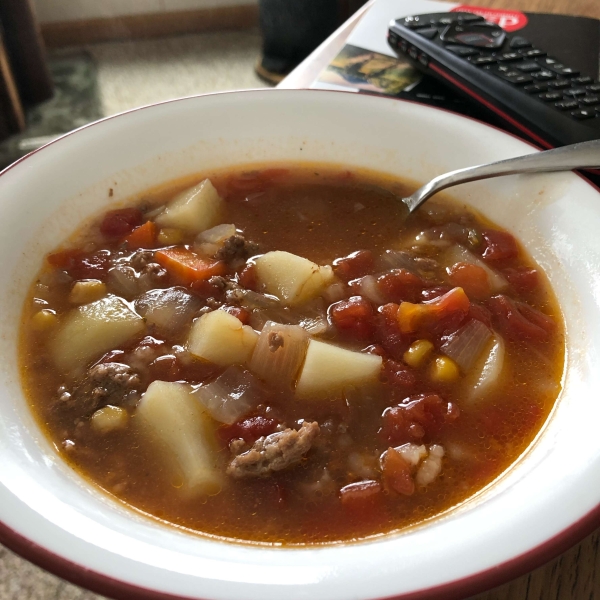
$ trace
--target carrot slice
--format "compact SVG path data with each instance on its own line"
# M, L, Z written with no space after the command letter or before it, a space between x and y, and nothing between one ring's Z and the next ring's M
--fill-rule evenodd
M157 230L155 222L147 221L146 223L134 229L125 239L126 243L129 249L150 248L154 248L156 241Z
M397 317L399 326L402 333L410 333L415 332L420 328L445 317L457 311L466 314L469 310L470 306L470 302L463 289L459 287L456 287L445 294L431 301L419 304L415 304L407 302L402 302L398 310Z
M185 284L190 284L197 281L206 280L215 275L223 275L226 271L226 267L224 261L212 261L204 259L200 257L184 247L173 247L159 250L155 252L155 260L168 271L171 275Z

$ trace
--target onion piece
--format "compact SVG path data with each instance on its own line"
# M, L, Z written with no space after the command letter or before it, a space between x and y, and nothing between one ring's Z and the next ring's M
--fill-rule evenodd
M176 335L182 332L186 325L191 324L192 318L202 305L201 301L181 287L174 287L165 289L156 289L148 291L135 300L135 307L137 312L146 319L147 323L156 326L161 332Z
M347 296L346 286L342 283L340 281L336 281L327 287L323 292L322 296L328 304L332 304L335 302L345 299Z
M136 271L131 267L119 264L108 271L107 280L107 285L110 292L123 297L127 299L131 299L139 293L139 288Z
M486 272L492 293L496 293L505 289L508 285L508 281L496 271L490 268L486 263L463 246L455 245L445 253L445 259L449 268L457 263L462 262L480 267Z
M308 333L313 336L317 336L322 334L329 330L329 323L325 317L307 317L301 319L298 324L301 327Z
M393 250L387 250L379 259L376 266L383 271L402 268L417 274L426 275L435 273L439 270L440 266L436 260L428 258L417 257L405 251Z
M481 354L492 335L488 327L480 321L473 319L455 333L450 336L447 340L440 348L443 353L454 361L461 369L465 373L469 371L477 359Z
M497 335L493 336L479 370L475 374L474 383L468 382L470 389L466 396L469 402L479 402L490 392L497 383L504 368L505 360L505 344L501 336Z
M359 288L360 294L375 304L380 305L386 304L386 300L379 288L376 277L372 275L367 275L359 280Z
M195 240L200 243L220 244L232 236L235 235L236 231L235 225L231 224L221 224L201 232Z
M249 364L250 370L267 383L278 388L291 389L305 357L308 344L308 334L303 328L297 325L284 325L270 321L263 327Z
M303 305L301 311L301 315L296 323L311 335L315 336L323 333L329 329L329 324L327 318L327 310L323 298L317 298Z
M242 306L249 309L260 308L275 308L283 306L278 298L274 296L259 293L249 290L241 289L242 295L241 302Z
M210 383L195 388L192 394L206 409L215 420L228 424L232 424L251 411L260 403L264 392L260 383L250 372L238 366L229 366L220 376Z
M300 326L312 335L318 335L329 329L327 318L326 309L322 299L318 298L304 305L301 311L297 310L292 311L281 304L278 300L271 297L253 292L249 292L242 301L242 306L253 308L250 319L250 325L258 331L262 330L266 323L270 321L283 324Z

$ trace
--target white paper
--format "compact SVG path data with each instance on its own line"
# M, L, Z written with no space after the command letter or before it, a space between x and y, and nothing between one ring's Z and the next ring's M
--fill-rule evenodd
M447 12L461 5L457 3L439 2L434 0L378 0L374 4L361 19L345 43L355 46L380 53L389 56L396 57L397 55L390 47L387 42L388 27L391 21L405 16L441 12Z

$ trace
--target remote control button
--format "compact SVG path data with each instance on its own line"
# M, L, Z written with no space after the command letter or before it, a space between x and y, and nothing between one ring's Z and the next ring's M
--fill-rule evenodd
M438 35L438 31L437 29L432 27L433 28L418 29L417 32L420 35L430 40L434 38Z
M576 101L572 100L563 100L563 101L555 103L555 105L554 106L560 110L570 110L578 108L578 105Z
M431 18L426 18L419 16L410 16L400 21L404 26L410 29L417 29L430 26L431 22Z
M421 52L418 56L418 60L420 64L426 67L427 67L429 62L429 58L425 53Z
M407 53L408 49L408 42L405 40L401 40L400 45L399 47L402 53Z
M473 64L479 66L492 64L496 62L496 59L490 56L479 56L469 59L469 61Z
M410 46L408 52L409 56L415 60L417 60L418 56L418 50L416 47L412 46Z
M551 91L539 95L539 98L545 101L551 101L560 100L562 97L560 93L555 91Z
M577 118L575 119L582 120L596 117L596 112L592 109L581 109L570 113L572 117Z
M598 96L594 96L590 95L580 99L580 103L586 106L594 106L600 103L600 97Z
M482 16L471 13L458 13L458 16L457 14L459 20L465 23L470 23L484 21L484 19Z
M511 66L523 72L529 73L532 72L539 71L541 68L536 62L532 61L523 61L525 62L516 63Z
M455 20L449 17L445 17L438 20L437 23L441 25L449 25L453 23L454 21Z
M532 80L530 76L519 72L515 70L504 71L499 68L492 68L490 71L504 80L517 85L524 85L532 82Z
M592 92L595 93L600 92L600 84L594 84L587 86L587 90Z
M535 94L543 92L547 90L548 86L548 84L541 82L539 83L535 83L533 84L527 85L522 89L528 93Z
M552 71L557 74L569 77L578 75L580 73L574 69L567 67L556 59L548 57L536 59L541 66L546 68Z
M587 76L578 76L580 77L576 77L571 80L574 84L579 85L592 84L593 82L592 78Z
M526 39L520 36L515 36L510 40L509 47L512 49L520 49L527 48L531 47L531 43Z
M538 81L545 81L555 79L555 74L548 70L544 69L530 74L532 78Z
M441 34L442 41L449 43L461 44L474 47L493 49L501 48L506 38L506 33L497 25L490 23L483 22L473 24L469 23L449 25Z
M520 50L519 52L523 57L527 58L531 58L542 57L546 55L546 53L538 49L531 49L527 50Z
M552 81L547 84L548 88L555 89L563 89L571 87L571 82L568 80L555 80L557 81Z
M521 60L522 58L518 53L514 52L508 52L506 53L500 54L497 58L499 61L504 62L508 62L517 60Z
M466 57L478 54L478 51L473 48L457 45L446 45L446 49L461 57Z
M583 96L587 95L586 94L586 90L582 88L574 88L572 89L567 90L562 94L566 97L571 98L575 98Z

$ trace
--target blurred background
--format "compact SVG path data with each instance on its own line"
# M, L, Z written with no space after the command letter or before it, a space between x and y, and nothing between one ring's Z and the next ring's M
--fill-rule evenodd
M275 84L338 26L363 4L364 0L0 0L0 168L57 136L96 119L136 107L173 98L216 91L263 87Z

